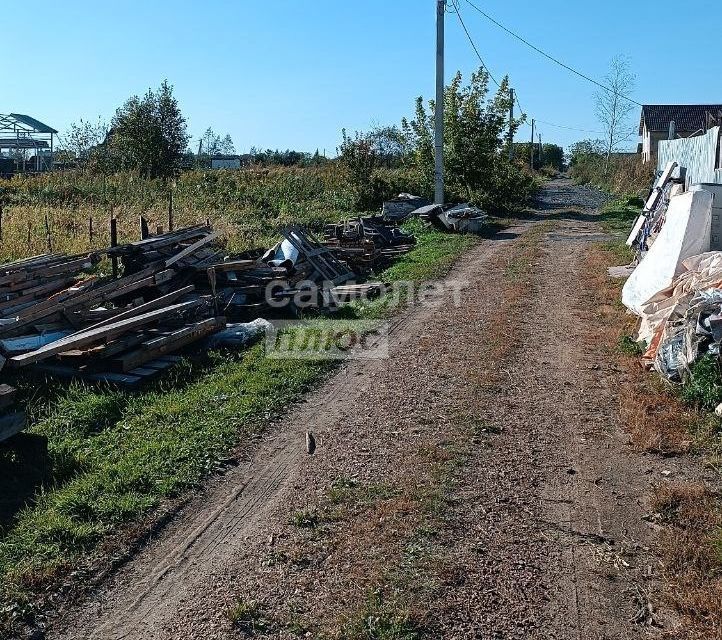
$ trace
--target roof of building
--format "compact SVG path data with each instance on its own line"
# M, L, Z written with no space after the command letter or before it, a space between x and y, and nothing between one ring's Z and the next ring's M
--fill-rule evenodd
M56 134L59 132L51 127L30 116L21 114L12 113L10 116L20 123L21 123L33 129L36 133Z
M706 131L708 124L708 114L717 119L722 118L722 104L710 104L706 105L644 105L641 112L639 132L641 136L645 125L649 131L659 132L669 130L670 122L674 120L677 131L695 132L701 129Z

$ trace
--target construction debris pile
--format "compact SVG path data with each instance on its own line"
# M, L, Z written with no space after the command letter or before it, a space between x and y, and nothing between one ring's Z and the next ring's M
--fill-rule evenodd
M329 227L324 243L296 225L282 231L283 238L273 249L228 257L210 226L196 226L81 255L45 255L0 265L0 369L29 371L55 377L107 382L132 387L156 376L179 360L177 351L203 339L208 347L245 346L264 332L267 324L260 315L295 316L299 314L298 294L304 294L305 307L331 311L353 298L382 292L382 282L354 283L415 244L415 238L379 217L361 218ZM25 428L24 414L11 408L17 391L5 383L0 387L0 442ZM95 275L103 258L111 261L113 275ZM228 325L227 318L252 321Z
M623 287L622 300L629 310L641 317L637 340L647 348L642 359L649 368L653 367L669 381L680 382L689 378L691 364L707 353L719 359L722 342L722 251L718 250L715 229L722 213L722 185L697 185L685 192L683 174L675 163L670 163L657 179L643 212L635 224L626 243L636 250L636 266Z
M480 233L488 222L488 215L482 210L467 203L454 205L448 204L443 205L430 203L419 197L402 192L397 198L384 203L382 216L385 220L398 223L413 217L417 217L442 231L461 233Z
M356 273L365 274L385 267L396 257L411 250L416 242L416 237L402 229L394 222L388 222L381 216L355 218L336 224L327 225L325 229L325 245L333 250L336 255L347 263Z

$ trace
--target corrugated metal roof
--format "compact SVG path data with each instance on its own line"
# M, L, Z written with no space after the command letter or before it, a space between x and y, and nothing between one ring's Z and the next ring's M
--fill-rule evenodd
M57 134L58 131L27 115L12 113L9 115L14 118L19 122L34 129L37 133Z
M641 113L639 134L642 135L645 123L648 130L658 132L669 131L670 121L675 121L676 131L694 132L708 129L708 113L714 118L722 118L722 104L712 104L710 105L644 105Z

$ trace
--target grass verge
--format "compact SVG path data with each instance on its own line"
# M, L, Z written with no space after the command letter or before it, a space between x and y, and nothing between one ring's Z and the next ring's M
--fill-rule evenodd
M222 465L221 461L233 446L260 433L271 420L329 373L333 365L312 360L280 360L265 358L262 344L240 354L210 353L199 363L190 363L174 378L139 393L79 384L52 386L41 391L34 380L23 383L35 422L31 433L47 438L49 454L44 471L35 486L20 487L25 494L24 506L8 516L0 533L0 630L14 630L44 605L38 594L46 593L102 543L161 505L165 500L183 493ZM418 246L381 275L385 281L423 281L443 276L459 255L479 240L475 237L449 235L424 228L417 221L409 225L418 235ZM4 446L0 451L0 476L15 476L29 465L22 452ZM386 316L395 309L383 298L364 306L356 305L352 314L360 319Z
M617 263L619 253L613 246L601 245L590 250L584 277L593 312L590 319L610 358L618 364L623 382L619 387L620 416L634 446L639 450L665 455L698 454L706 464L719 468L722 451L722 422L708 411L719 401L721 389L717 363L702 358L693 368L693 381L678 392L639 366L639 354L629 336L634 332L636 321L626 313L620 301L622 282L608 278L606 270L609 265ZM652 519L663 526L659 541L663 562L663 591L667 601L684 619L685 638L696 639L720 637L722 630L722 503L717 495L704 485L696 483L666 483L655 487L651 501Z

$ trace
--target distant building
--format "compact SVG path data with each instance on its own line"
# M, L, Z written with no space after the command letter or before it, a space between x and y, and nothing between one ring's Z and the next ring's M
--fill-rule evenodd
M722 104L712 105L644 105L641 112L639 134L642 138L642 153L644 162L649 162L658 155L659 141L670 139L670 125L673 124L675 138L685 138L706 133L711 128L722 124Z
M237 155L216 155L211 157L211 169L241 169L241 158Z
M0 156L5 160L12 159L14 166L11 172L26 171L44 171L52 168L55 137L58 131L28 115L12 113L10 114L0 114ZM3 175L11 174L8 162L3 162Z

